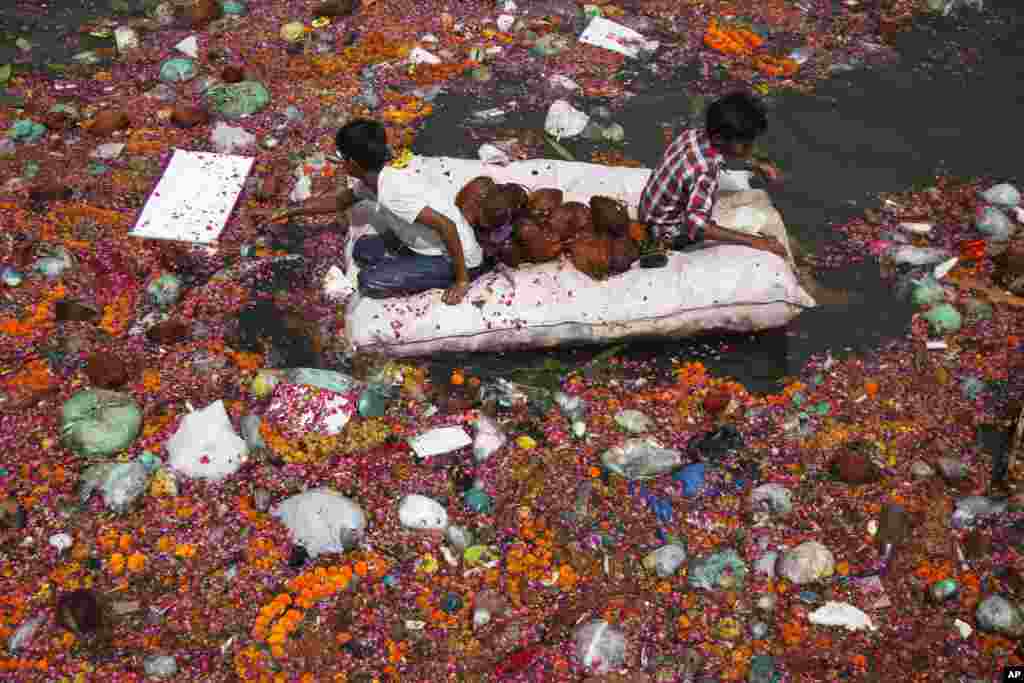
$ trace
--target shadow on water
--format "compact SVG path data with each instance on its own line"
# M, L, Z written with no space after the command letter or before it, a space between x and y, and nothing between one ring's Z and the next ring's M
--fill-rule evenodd
M1024 69L1024 39L1020 9L1008 0L988 3L988 12L948 18L927 18L895 40L901 61L879 70L862 69L833 76L812 95L784 92L771 100L769 130L760 146L790 174L789 183L771 194L794 240L805 253L817 254L837 235L831 228L877 205L876 194L928 186L938 173L997 178L1013 182L1021 179L1019 148L1006 142L1014 137L1024 109L1016 78ZM781 378L797 374L812 354L867 350L905 334L913 309L896 301L879 277L877 263L869 262L815 275L818 284L826 290L817 308L804 312L786 329L756 335L679 341L659 340L629 343L620 356L666 369L673 358L701 360L714 371L736 377L754 392L773 391ZM690 69L681 68L675 78L648 85L633 84L638 93L615 118L627 131L624 153L651 168L664 148L662 124L678 129L692 119L692 103L686 92ZM506 84L485 102L443 95L416 145L420 154L475 157L478 144L466 125L473 110L494 107L523 96L521 88ZM448 355L432 359L438 373L460 366L485 378L526 366L540 367L547 361L575 367L598 354L601 348L481 355ZM513 130L542 130L544 111L519 114L500 125ZM589 159L590 143L574 142L571 148L580 160ZM974 60L974 73L961 67Z

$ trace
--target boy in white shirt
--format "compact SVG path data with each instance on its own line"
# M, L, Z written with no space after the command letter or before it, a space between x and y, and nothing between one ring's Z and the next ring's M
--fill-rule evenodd
M298 209L272 211L271 220L276 221L301 216L350 211L350 224L371 224L378 234L363 236L354 246L353 257L361 267L358 278L360 291L370 297L384 298L441 288L445 289L443 301L451 305L461 302L469 288L470 280L482 272L484 255L473 230L451 198L422 180L416 172L391 167L384 127L378 122L361 119L349 122L338 131L335 139L338 155L334 161L359 182L355 190L345 189L330 195L311 199ZM257 216L268 213L261 211L251 214Z

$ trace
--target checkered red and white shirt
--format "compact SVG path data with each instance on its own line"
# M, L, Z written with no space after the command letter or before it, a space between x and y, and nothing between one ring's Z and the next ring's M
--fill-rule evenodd
M639 219L650 227L658 238L674 238L685 234L691 242L697 239L698 231L703 229L711 219L712 210L719 185L719 177L725 161L721 153L713 147L705 129L686 129L668 147L662 159L649 178L642 193L638 209Z

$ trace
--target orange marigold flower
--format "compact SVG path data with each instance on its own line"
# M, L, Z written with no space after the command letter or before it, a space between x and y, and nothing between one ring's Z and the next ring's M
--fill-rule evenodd
M136 573L143 571L146 564L146 556L139 552L136 552L128 557L127 564L129 571Z

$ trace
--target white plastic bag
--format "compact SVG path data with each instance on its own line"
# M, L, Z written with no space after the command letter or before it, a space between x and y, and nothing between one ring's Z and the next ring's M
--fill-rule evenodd
M478 463L482 463L505 444L508 438L493 419L486 415L482 415L475 421L476 433L473 443L474 457Z
M576 631L575 640L577 658L585 668L599 674L603 674L622 667L625 659L625 650L626 644L624 634L604 620L587 622Z
M400 502L398 512L400 523L404 528L419 530L444 530L448 525L448 514L444 507L439 503L431 498L416 494L404 496Z
M329 488L324 487L303 492L285 499L271 513L288 528L295 543L302 546L313 559L321 554L344 552L357 546L365 536L367 518L362 508L352 500Z
M589 116L583 112L576 109L565 100L559 99L552 104L548 111L545 122L545 131L557 140L574 137L582 132L589 121Z
M190 413L184 417L178 429L167 443L168 463L171 469L187 477L219 481L237 472L243 463L247 452L246 442L234 431L222 400L218 400L204 409Z
M987 203L1003 208L1010 208L1018 206L1021 200L1021 196L1019 190L1011 184L1005 183L1001 183L990 188L982 193L981 198Z
M229 154L251 148L256 145L256 136L250 133L243 128L229 125L218 121L211 134L211 142L218 153Z
M812 624L827 626L841 626L851 631L866 630L874 631L878 629L868 615L856 607L847 603L830 601L807 616Z
M1010 231L1010 221L1006 214L999 208L995 206L988 205L979 207L976 213L975 226L979 231L987 236L994 241L1001 242L1009 241Z

